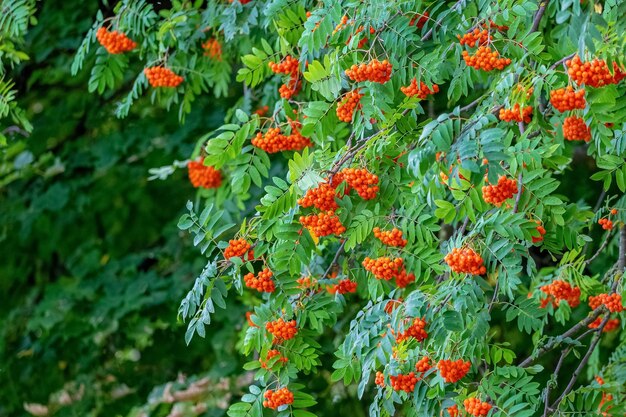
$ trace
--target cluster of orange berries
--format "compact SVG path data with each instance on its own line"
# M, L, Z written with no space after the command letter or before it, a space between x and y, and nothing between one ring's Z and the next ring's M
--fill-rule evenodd
M329 211L305 216L300 216L299 220L302 225L312 231L317 237L321 237L331 235L340 235L346 231L346 229L341 222L338 216L334 214L334 211Z
M256 136L251 140L252 145L261 149L268 153L275 153L283 151L301 150L312 145L309 139L302 136L299 131L297 123L292 123L292 132L288 135L283 134L280 128L270 128L264 133L258 132Z
M338 105L336 111L337 117L342 121L348 123L352 121L355 109L360 109L362 106L360 101L363 96L358 89L352 91L348 92Z
M203 162L205 158L202 158L197 161L191 161L187 164L189 180L195 188L199 188L199 187L208 189L220 187L222 180L221 174L219 170L217 170L210 166L205 166Z
M288 362L288 358L284 357L280 354L280 350L272 349L267 352L266 359L264 360L260 360L261 367L265 369L269 369L269 361L275 357L279 357L276 362L283 364L287 363Z
M464 361L461 359L455 361L449 360L440 360L437 365L437 367L442 377L446 383L455 383L461 379L470 371L471 365L469 361Z
M388 257L380 257L376 259L372 259L367 256L362 263L366 270L370 271L377 279L390 280L400 273L400 272L403 267L403 262L402 258L398 258L392 259Z
M398 333L396 337L396 342L400 343L401 342L408 339L413 338L419 342L424 340L428 337L428 333L425 331L427 324L425 320L417 317L413 319L412 324L403 332Z
M381 387L385 387L384 375L382 372L378 371L376 373L375 380L375 384Z
M343 15L341 19L339 24L337 24L332 33L334 35L348 25L348 20L349 20L347 15Z
M364 37L359 40L359 41L356 48L361 49L368 41L368 37ZM355 36L362 32L364 30L364 26L359 26L355 32L354 35ZM353 36L351 35L350 35L347 40L345 44L348 45L351 41ZM371 26L369 30L370 34L374 34L376 32L374 28L372 27Z
M393 390L398 391L402 390L408 393L410 393L414 391L416 383L418 382L418 378L416 377L414 372L410 372L410 373L406 375L400 374L396 376L390 376L390 382Z
M550 301L554 307L557 307L561 300L564 300L573 308L577 307L580 303L581 290L577 287L572 287L571 284L561 280L556 280L551 283L540 288L542 292L548 295L548 297L541 300L541 308L545 308Z
M269 110L269 106L265 105L258 108L254 111L254 114L256 114L261 117L266 115Z
M616 293L609 294L601 294L594 296L589 297L589 306L594 310L598 308L602 305L606 306L609 311L613 313L617 312L621 312L625 309L622 304L622 298L620 294Z
M173 88L178 86L184 81L183 77L178 75L169 69L161 66L154 67L144 68L144 73L146 76L149 83L152 87L168 87Z
M594 87L601 87L605 85L619 83L626 75L617 65L617 63L613 63L614 75L611 74L605 61L601 59L596 58L588 62L583 62L577 54L574 58L565 62L568 71L569 77L579 85L588 85Z
M612 230L614 225L612 221L608 218L602 218L598 220L598 224L600 224L603 230Z
M432 367L430 363L430 360L428 356L425 356L417 362L415 366L416 371L422 373L424 373L431 369Z
M289 340L295 337L297 333L297 325L295 320L291 320L287 322L284 321L282 317L276 320L266 323L266 330L272 334L274 338L274 343L278 343L285 340Z
M202 44L202 48L205 50L204 55L209 57L214 60L221 61L222 59L222 48L221 44L217 38L211 38Z
M281 74L292 75L296 74L299 70L299 64L298 60L293 57L288 55L284 60L278 63L273 62L269 62L268 67L276 74Z
M348 186L345 192L349 192L350 189L354 189L361 198L365 200L369 200L373 199L377 196L379 189L378 183L379 179L377 175L369 172L367 169L361 168L345 168L333 176L332 180L332 184L336 186L345 181Z
M535 229L539 232L540 236L536 237L533 236L532 238L532 242L535 243L543 241L544 238L542 237L546 234L546 230L540 222L541 221L536 220L536 222L538 225Z
M383 84L390 80L392 69L392 65L387 60L379 61L378 59L374 59L368 63L363 63L359 65L354 65L349 69L345 70L345 74L352 80L356 82L369 81L375 82Z
M287 405L292 404L294 400L294 396L292 392L288 390L288 388L284 387L275 391L271 390L267 390L264 395L265 400L263 402L263 406L266 408L276 409L283 405Z
M116 31L110 31L104 27L100 27L96 33L96 37L99 43L111 54L119 54L130 51L136 48L137 44L129 38L123 33Z
M260 292L264 292L271 293L275 291L275 284L272 278L273 274L271 270L266 268L260 271L256 277L253 273L248 273L243 277L245 285L249 288L254 289Z
M463 248L453 248L444 258L444 260L453 271L457 273L465 273L475 275L484 275L486 272L486 268L482 257L472 249L468 247Z
M318 184L318 187L309 189L304 196L297 201L300 206L305 208L313 206L320 210L327 211L334 210L338 208L335 198L338 197L336 190L336 188L325 182Z
M381 229L375 226L373 229L374 236L378 239L385 245L395 247L403 247L407 245L407 240L402 238L403 234L400 230L394 227L391 231L381 231Z
M608 320L603 330L604 334L615 330L619 327L621 321L617 318L613 318ZM603 320L602 317L599 317L587 326L591 329L594 329L599 328Z
M432 95L439 92L439 87L437 84L433 84L432 89L428 88L428 87L424 82L420 81L419 87L418 87L416 78L413 78L409 86L402 86L400 89L402 93L409 97L416 96L422 100L426 99L428 95Z
M586 106L585 93L585 89L574 91L570 85L565 88L558 89L550 92L550 102L554 108L560 112L563 112L576 109L584 109Z
M298 93L301 88L301 80L299 74L299 63L297 59L291 56L287 56L282 62L278 63L270 62L269 66L272 71L277 74L286 74L290 76L289 80L286 84L282 84L279 91L280 96L285 99L289 99Z
M476 417L483 416L487 416L492 407L489 403L485 402L481 402L478 398L469 398L464 400L464 407L467 412L472 415Z
M579 141L583 140L587 142L591 140L591 133L589 127L585 123L583 119L577 116L571 116L564 119L564 122L562 127L563 135L566 140L573 141Z
M316 279L309 276L304 276L302 277L297 279L296 281L298 284L298 288L304 290L317 286L317 281Z
M527 106L522 109L521 110L519 104L516 103L512 109L501 109L499 113L499 119L506 122L510 122L512 121L519 122L530 123L533 111L532 106Z
M254 257L254 251L250 249L252 245L244 239L237 239L235 240L229 240L229 245L225 248L224 253L224 258L228 260L234 257L243 257L247 253L248 260L252 260Z
M450 416L451 417L457 417L459 416L459 412L457 404L447 408L447 411Z
M355 293L357 289L357 283L348 279L343 279L338 282L338 284L332 285L327 288L327 291L331 294L340 293L338 294Z
M474 55L470 55L466 50L462 52L463 59L468 66L485 71L491 71L495 69L502 70L511 63L511 59L507 58L501 58L498 51L493 50L487 46L480 46Z
M499 207L508 199L512 198L517 192L518 183L516 179L509 179L504 176L500 176L496 185L489 184L482 187L482 193L484 201Z
M429 12L427 11L423 13L418 13L413 16L410 20L409 22L409 26L411 26L415 25L418 29L422 29L424 25L425 25L429 18Z
M457 37L459 40L460 45L467 45L472 48L476 46L481 46L487 44L490 38L489 32L485 29L481 30L476 27L472 32L466 33L462 36L457 34Z
M411 283L415 281L415 275L412 273L407 273L406 269L403 268L395 277L395 283L398 288L404 288L410 284Z

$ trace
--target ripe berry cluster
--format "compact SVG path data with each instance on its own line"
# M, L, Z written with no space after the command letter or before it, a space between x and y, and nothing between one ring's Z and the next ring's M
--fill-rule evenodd
M346 228L342 224L338 216L334 214L334 211L330 211L304 216L300 216L299 220L302 225L307 228L318 237L328 236L332 234L336 235L340 235L345 232Z
M368 41L368 37L364 37L359 40L359 41L356 48L361 49ZM355 36L362 32L364 30L364 26L360 25L357 29L354 34L354 37ZM349 45L353 37L353 35L350 35L347 40L345 44ZM372 27L371 26L369 30L370 34L374 34L376 32L374 28Z
M484 201L499 207L508 199L512 198L517 192L517 188L518 184L516 179L509 179L504 176L500 176L496 185L488 184L482 187L482 193Z
M483 263L483 258L471 248L466 247L464 248L454 248L444 257L444 261L448 264L452 271L459 273L465 273L475 275L484 275L486 272L486 268Z
M451 417L457 417L459 416L459 412L457 404L447 408L447 411L450 416Z
M414 372L410 372L410 373L406 375L400 374L396 376L390 376L390 382L393 390L398 391L402 390L408 393L410 393L414 391L416 383L419 382Z
M383 84L390 80L392 69L392 65L386 60L381 61L374 59L368 63L363 63L359 65L354 65L349 69L344 71L348 78L356 82L369 81L375 82Z
M565 118L562 128L563 130L563 135L566 140L573 141L579 141L583 140L587 142L591 141L591 133L589 127L585 123L583 119L577 116L572 116Z
M414 318L412 324L403 332L401 332L396 335L396 342L400 343L401 342L410 338L413 338L419 342L424 340L429 336L425 329L427 325L426 321L420 318Z
M586 106L585 93L585 89L574 91L570 85L565 88L558 89L550 92L550 102L557 111L562 112L577 109L584 109Z
M279 63L270 62L268 65L273 72L277 74L284 74L289 75L289 80L286 84L282 84L279 90L280 95L282 98L289 99L298 93L301 87L301 83L299 69L299 63L297 59L291 56L286 56L284 60Z
M334 35L348 25L348 17L347 15L343 15L341 19L339 24L337 24L332 33Z
M219 170L217 170L210 166L205 166L203 162L205 158L202 158L197 161L191 161L187 164L189 180L195 188L199 188L199 187L208 189L220 187L222 180L221 174Z
M416 78L413 78L409 86L403 86L399 88L405 95L409 97L416 96L422 100L426 99L428 95L432 95L439 92L439 87L437 84L433 84L432 89L428 88L428 87L424 82L420 81L419 87L418 87Z
M395 283L398 288L404 288L410 284L411 283L415 281L415 275L412 273L407 273L406 269L403 268L395 277Z
M461 359L455 361L447 360L440 360L437 365L437 367L442 377L446 383L455 383L461 379L470 371L471 365L469 361L464 361Z
M260 271L256 277L253 273L248 273L243 277L245 285L249 288L255 289L260 292L264 292L271 293L275 291L275 284L272 278L273 274L272 271L266 268Z
M432 368L429 357L425 356L417 362L415 366L417 372L425 373L426 372Z
M516 103L512 109L501 109L499 113L499 119L506 122L512 122L510 121L519 122L530 123L533 111L532 106L527 106L522 109L521 110L519 104Z
M293 403L294 399L293 393L289 391L285 386L275 391L271 390L267 390L264 395L265 400L263 402L263 406L266 408L276 409L283 405L288 405Z
M168 87L173 88L178 86L184 81L183 77L178 75L169 69L161 66L145 68L144 71L149 83L153 87Z
M96 37L99 43L111 54L119 54L130 51L136 48L137 44L129 38L123 33L116 31L110 31L104 27L100 27L96 33Z
M292 123L292 132L288 135L281 133L281 128L269 128L263 135L260 131L251 141L252 145L261 149L270 154L285 151L300 150L312 145L309 139L302 136L299 131L297 123Z
M363 106L359 102L364 95L359 93L359 89L357 89L352 91L348 92L338 105L336 111L337 117L342 121L347 123L351 123L355 109L359 109Z
M569 304L571 308L577 307L580 303L581 290L577 287L573 287L567 282L560 280L556 280L551 283L540 288L541 291L548 295L548 297L541 300L541 308L545 308L550 301L554 307L557 307L561 300L565 300Z
M276 320L266 323L266 330L272 334L274 338L273 343L279 343L286 340L292 339L297 333L297 325L295 320L291 320L287 322L284 321L282 317Z
M202 44L202 48L205 50L204 55L209 57L214 60L221 61L222 59L222 48L221 44L217 38L211 38Z
M625 309L622 304L622 299L620 294L616 293L610 294L601 294L594 296L589 297L589 306L594 310L598 308L602 305L606 306L609 311L613 313L617 312L621 312Z
M392 259L387 257L381 257L376 259L372 259L367 256L362 263L366 270L370 271L377 279L390 280L399 274L403 267L403 260L399 258Z
M536 220L536 222L538 225L535 229L539 232L540 236L536 237L533 236L532 238L532 242L535 243L543 241L544 238L542 237L546 234L546 230L543 226L540 221Z
M411 26L415 25L418 29L422 29L423 27L429 19L429 12L427 11L423 13L417 13L411 18L409 22L409 26Z
M363 168L345 168L333 176L332 181L333 186L337 186L341 183L345 181L348 186L345 191L349 192L350 189L354 189L361 198L365 200L369 200L373 199L377 196L379 189L378 185L379 180L378 176Z
M382 372L378 371L376 373L375 380L375 384L381 387L385 387L384 375Z
M487 72L495 69L502 70L511 63L511 59L507 58L500 58L499 52L493 50L487 46L480 46L474 55L470 55L467 51L463 51L462 54L464 60L467 65Z
M340 294L351 293L355 293L357 289L357 283L348 279L343 279L338 282L338 284L332 285L327 288L327 291L331 294L339 293Z
M318 209L324 211L336 210L338 207L335 198L340 196L337 195L336 188L325 182L318 184L318 187L312 188L307 191L304 197L301 198L297 201L300 206L305 208L313 206Z
M487 416L492 407L489 403L485 402L481 402L478 398L469 398L464 401L464 407L466 412L476 417L483 416Z
M570 78L579 85L588 85L594 87L601 87L605 85L619 83L626 75L626 73L621 70L615 62L613 65L614 75L611 74L605 61L601 59L596 58L591 61L585 62L581 61L580 57L577 54L574 58L565 62L568 69L568 73Z
M460 45L467 45L472 48L476 46L481 46L487 44L490 39L489 31L485 29L481 30L476 27L472 32L466 33L462 36L457 34L457 37L459 40Z
M603 330L604 334L615 330L620 327L620 320L617 318L613 318L608 320ZM589 324L588 326L590 329L594 329L599 328L603 320L602 317L598 317L595 321Z
M243 258L247 252L247 259L251 261L254 257L254 251L250 249L252 245L244 239L237 239L235 240L229 240L229 245L225 248L224 253L224 258L228 260L234 257L238 257Z
M374 236L378 239L385 245L395 247L403 247L407 245L407 240L402 238L403 234L400 230L394 227L391 231L381 231L381 229L375 226L373 229Z
M261 117L266 115L269 110L269 106L265 105L258 108L254 111L254 114L256 114Z
M269 365L268 365L271 359L275 357L279 357L276 362L282 364L288 363L288 359L280 354L280 351L275 349L270 349L267 353L265 360L260 360L261 367L265 369L269 369Z
M298 283L298 288L304 290L315 287L318 283L316 279L309 276L306 276L299 278L295 281Z
M614 225L612 221L608 218L602 218L598 220L598 224L600 224L603 230L612 230Z

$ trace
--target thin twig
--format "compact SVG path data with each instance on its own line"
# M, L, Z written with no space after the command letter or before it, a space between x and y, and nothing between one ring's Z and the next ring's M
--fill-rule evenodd
M343 252L347 239L344 239L341 244L336 253L333 259L324 274L321 279L326 279L329 275L332 268L337 262L340 255Z
M520 170L518 177L518 188L514 206L513 211L513 213L517 213L519 206L519 205L521 198L523 186L523 181L522 170ZM522 135L525 133L525 126L523 122L519 122L518 124L520 131Z
M552 70L553 70L558 66L568 60L573 58L576 54L577 53L573 53L569 55L565 57L564 57L550 66L549 69Z
M619 249L618 262L617 267L619 272L623 272L623 271L626 266L626 225L622 225L620 229Z
M430 39L433 33L433 31L434 27L432 27L421 39L422 43ZM464 0L459 0L452 6L451 10L454 9L458 9L463 1L466 1ZM434 26L435 26L440 26L443 19L443 17L437 21Z
M541 3L541 4L539 8L535 14L532 26L531 27L530 32L535 32L538 28L541 20L544 14L549 1L550 0L546 0Z
M594 255L590 258L584 262L588 265L600 255L607 246L609 243L611 239L612 233L611 231L608 231L606 235L605 239Z

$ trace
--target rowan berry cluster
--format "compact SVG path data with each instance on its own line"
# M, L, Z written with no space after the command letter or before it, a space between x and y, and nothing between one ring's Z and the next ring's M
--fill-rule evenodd
M412 273L407 273L407 271L403 268L395 277L395 283L398 288L404 288L410 284L411 283L415 281L415 275Z
M202 44L202 48L205 50L204 55L209 57L214 60L221 61L222 59L222 48L221 44L217 38L211 38Z
M558 89L550 92L550 102L554 108L560 112L570 111L576 109L584 109L586 106L585 93L585 89L574 91L570 85L565 88Z
M348 279L343 279L338 282L338 284L332 285L327 288L327 291L331 294L340 293L338 294L355 293L357 289L357 283Z
M277 343L294 338L297 333L297 325L295 320L291 320L287 322L284 321L282 317L276 320L266 323L266 330L272 334L274 338L273 342Z
M471 365L469 361L464 361L461 359L455 361L449 360L440 360L437 365L437 367L442 377L446 383L455 383L461 379L470 371Z
M146 76L149 83L152 87L168 87L173 88L178 86L184 81L183 77L178 75L169 69L161 66L154 67L144 68L144 73Z
M365 200L369 200L373 199L377 196L379 189L378 184L379 180L378 176L363 168L345 168L333 176L332 183L335 187L345 181L348 186L345 191L349 192L350 189L354 189L361 198Z
M339 24L337 24L332 33L334 35L348 25L348 17L347 15L343 15L341 19Z
M511 63L511 59L507 58L501 58L498 51L493 50L487 46L480 46L474 55L470 55L466 50L462 52L463 59L468 66L485 71L491 71L495 69L502 70Z
M354 65L349 69L345 70L345 74L353 81L357 82L368 81L376 82L382 84L386 83L391 78L392 66L387 60L379 61L378 59L374 59L368 63L363 63L359 65Z
M623 312L624 308L622 304L622 299L620 294L616 293L610 294L600 294L596 296L589 296L589 306L594 310L598 308L603 305L612 313L619 312Z
M265 400L263 402L263 406L266 408L276 409L283 405L288 405L292 404L294 400L294 396L292 392L288 390L288 388L284 387L275 391L271 390L267 390L264 395Z
M540 288L540 290L548 296L548 297L541 300L541 308L545 308L550 301L554 307L557 307L561 300L565 300L571 308L577 307L580 303L581 290L577 287L572 287L571 284L561 280L556 280L551 283Z
M516 103L512 109L501 109L499 113L499 119L506 122L512 122L510 121L519 122L530 123L532 117L533 111L532 106L527 106L522 109L521 110L519 104Z
M296 95L300 92L302 83L299 77L295 76L290 78L286 84L282 84L279 88L279 95L283 98L288 100L289 99Z
M204 188L208 189L220 187L222 180L220 171L213 168L213 167L204 165L204 157L199 160L188 162L187 166L188 170L188 176L190 181L195 188Z
M252 245L244 239L237 239L235 240L229 240L229 245L225 248L224 253L224 258L228 260L234 257L238 257L242 258L247 253L248 260L252 260L254 257L254 251L250 249Z
M283 134L280 128L270 128L264 133L258 132L256 136L251 140L252 145L261 149L270 154L285 151L298 151L312 145L309 139L302 136L299 131L296 124L292 124L292 132L288 135Z
M492 407L489 403L485 402L481 402L478 398L469 398L464 400L464 407L466 412L476 417L483 416L487 416Z
M536 220L536 222L538 225L535 229L539 232L540 236L536 237L533 236L532 238L532 242L535 243L543 241L544 238L542 237L546 234L546 230L540 222L541 221Z
M465 273L475 275L484 275L486 272L486 268L483 263L483 258L471 248L467 247L463 248L453 248L444 258L444 260L452 270L457 273Z
M280 354L280 350L272 349L267 352L267 354L265 360L260 360L261 367L264 369L269 369L269 362L275 357L279 357L276 362L279 363L284 364L288 362L288 358L284 357Z
M272 278L273 274L272 271L266 268L260 271L256 277L253 273L248 273L243 277L245 285L249 288L254 289L260 292L264 292L271 293L275 291L275 284Z
M304 196L297 201L300 206L305 208L313 206L318 209L324 211L336 210L338 206L335 200L336 197L340 197L337 194L336 188L325 182L318 184L318 187L309 189Z
M472 48L476 46L481 46L487 44L490 39L489 31L485 29L483 30L476 28L473 31L466 33L462 36L457 34L457 37L459 40L460 45L467 45Z
M359 41L356 48L361 49L368 41L368 37L364 37L359 40ZM360 33L364 30L364 26L359 26L356 31L355 30L354 36L358 35ZM349 45L353 37L353 35L350 35L347 40L345 44ZM376 32L374 28L372 27L371 26L369 30L370 34L374 34Z
M459 416L459 412L457 404L447 408L447 411L450 416L451 417L457 417Z
M602 218L598 220L598 224L600 224L603 230L612 230L614 225L613 226L613 222L608 218Z
M419 360L416 364L415 367L417 372L424 373L431 369L432 367L430 363L430 360L428 356L425 356Z
M482 187L482 193L484 201L499 207L508 199L512 198L517 192L518 183L516 179L509 179L504 176L500 176L496 185L488 184Z
M302 225L312 231L317 237L321 237L331 235L340 235L346 231L346 229L342 224L338 216L334 214L334 211L326 211L328 212L323 212L306 216L300 216L299 220Z
M490 20L489 21L488 23L482 23L482 26L485 27L494 28L500 31L507 31L509 28L509 26L503 25L497 25L494 21Z
M362 263L366 270L370 271L377 279L390 280L398 274L403 267L403 260L399 258L392 259L387 257L381 257L376 259L372 259L367 256Z
M352 91L348 92L338 105L336 111L337 117L342 121L348 123L352 121L355 109L360 109L362 106L360 101L364 94L360 94L359 89L357 89Z
M279 90L280 96L285 99L289 99L298 93L301 88L301 83L299 69L299 63L297 59L291 56L286 56L284 60L279 63L270 62L268 65L273 72L277 74L285 74L289 76L289 80L286 84L282 84Z
M606 333L616 330L620 325L620 320L617 318L613 318L608 320L604 328L603 327L603 332ZM599 328L603 320L602 317L599 317L587 326L591 329L594 329Z
M402 390L408 393L410 393L414 391L416 383L419 382L414 372L410 372L410 373L406 375L400 374L396 376L390 376L390 382L393 390L398 391Z
M416 78L413 78L409 86L404 86L400 87L401 92L410 97L416 96L422 100L426 99L428 95L432 95L439 92L439 87L437 84L433 84L432 89L428 88L428 87L424 82L420 81L419 87L418 87Z
M110 31L104 27L100 27L96 33L96 37L99 43L111 54L119 54L130 51L136 48L137 44L129 38L123 33L116 31Z
M413 338L419 342L424 340L429 336L425 329L427 325L426 321L420 318L414 318L411 325L403 332L399 332L396 336L396 342L399 343L403 341L408 339Z
M601 87L605 85L619 83L626 75L615 63L613 65L614 75L611 74L605 61L601 59L596 58L591 61L585 62L581 61L580 57L577 54L574 58L565 62L568 72L570 78L579 85L588 85L594 87Z
M417 13L411 18L409 22L409 26L411 26L415 25L418 29L422 29L424 25L425 25L429 18L429 12L427 11L423 13Z
M400 230L394 227L391 231L383 231L378 227L374 227L373 230L374 236L378 239L385 245L393 247L403 247L407 245L407 240L402 238L403 234Z
M563 135L566 140L573 141L579 141L583 140L587 142L591 141L591 133L589 127L585 123L583 119L577 116L571 116L564 119L564 122L562 127L563 131Z
M265 105L258 108L254 111L254 114L256 114L261 117L265 116L269 110L269 106Z
M298 288L304 290L317 286L317 280L308 276L303 277L299 278L295 281L298 283Z
M381 387L385 387L384 375L382 372L378 371L376 373L375 380L375 384Z

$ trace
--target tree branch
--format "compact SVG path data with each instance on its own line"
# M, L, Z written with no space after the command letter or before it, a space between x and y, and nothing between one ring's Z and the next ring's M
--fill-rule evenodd
M626 266L626 225L622 225L620 229L619 249L618 262L617 267L620 272L622 272Z
M544 0L541 4L534 17L533 23L531 27L530 32L534 32L537 30L541 20L544 14L549 1L550 0Z

